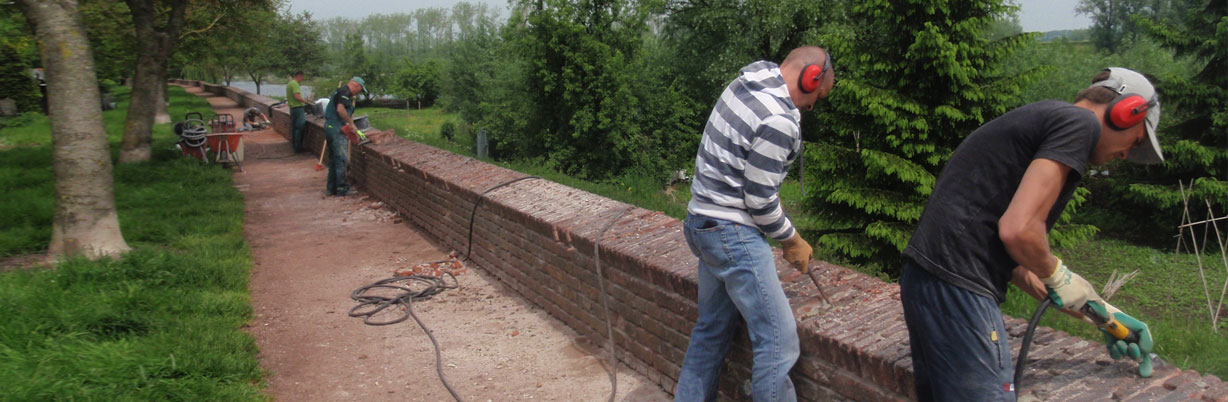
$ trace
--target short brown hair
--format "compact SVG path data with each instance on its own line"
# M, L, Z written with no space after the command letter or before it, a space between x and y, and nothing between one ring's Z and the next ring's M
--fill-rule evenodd
M1085 100L1098 104L1106 104L1110 103L1120 95L1108 87L1100 86L1090 86L1082 90L1077 94L1074 100L1075 103ZM1109 79L1111 74L1110 70L1106 69L1099 73L1091 79L1092 84L1107 80Z

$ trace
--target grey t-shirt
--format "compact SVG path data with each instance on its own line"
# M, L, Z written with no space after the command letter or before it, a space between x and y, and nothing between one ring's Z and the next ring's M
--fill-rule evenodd
M976 293L1004 302L1012 271L1018 265L1007 253L998 235L998 221L1009 205L1030 163L1039 158L1054 160L1072 169L1046 220L1047 229L1051 229L1079 184L1091 154L1099 140L1100 124L1093 112L1061 101L1042 101L1015 109L983 125L962 142L942 171L904 255L938 278Z

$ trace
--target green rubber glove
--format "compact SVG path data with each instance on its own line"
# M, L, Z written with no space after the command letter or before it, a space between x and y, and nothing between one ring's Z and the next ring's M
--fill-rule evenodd
M1144 323L1122 312L1115 307L1101 299L1089 304L1101 317L1112 317L1131 331L1137 334L1139 338L1137 343L1128 343L1123 340L1116 339L1113 335L1101 328L1108 351L1113 359L1119 359L1125 356L1139 362L1139 373L1143 378L1151 377L1153 370L1151 355L1154 346L1154 342L1148 326Z
M1041 282L1045 284L1049 297L1057 307L1075 311L1080 310L1088 300L1102 300L1090 283L1079 275L1069 270L1059 258L1054 274L1047 278L1040 278Z

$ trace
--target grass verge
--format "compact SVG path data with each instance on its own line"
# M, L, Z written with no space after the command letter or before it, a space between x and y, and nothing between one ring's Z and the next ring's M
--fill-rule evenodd
M154 154L151 162L115 166L116 201L124 237L134 250L119 259L63 261L53 269L18 270L0 275L0 395L13 400L263 400L263 382L253 338L241 329L251 318L247 286L252 256L243 236L243 199L232 183L230 171L184 158L174 149L169 125L155 126ZM5 127L0 136L16 146L0 152L0 186L10 198L0 215L0 256L42 252L49 240L53 192L49 127L35 120L12 133ZM171 116L181 116L189 110L210 111L208 103L171 85ZM128 96L120 94L120 109L103 113L113 152L121 138Z

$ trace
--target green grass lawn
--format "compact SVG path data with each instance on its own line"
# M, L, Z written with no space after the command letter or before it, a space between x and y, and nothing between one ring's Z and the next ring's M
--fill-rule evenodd
M96 261L69 259L53 268L0 272L0 400L263 400L263 380L254 339L240 329L252 318L247 287L252 256L242 233L243 197L233 186L230 170L181 157L173 147L175 141L168 125L155 126L154 152L151 162L115 166L115 190L121 228L132 251L121 258ZM0 257L42 252L49 242L54 193L49 130L44 117L21 127L2 128L0 138L10 147L0 151L0 185L7 197L0 207ZM172 85L170 114L178 119L191 109L210 114L207 102ZM120 109L103 113L114 156L121 137L127 102L127 93L120 93Z
M1096 286L1103 286L1114 269L1124 273L1140 270L1140 275L1122 288L1110 301L1124 311L1148 323L1157 341L1156 353L1171 363L1228 378L1228 353L1220 353L1228 348L1228 311L1222 313L1218 333L1212 331L1201 279L1192 255L1175 255L1172 250L1159 250L1110 239L1095 239L1075 249L1056 251L1073 270L1084 276ZM487 161L495 164L652 210L662 211L676 218L683 219L690 196L689 186L684 182L668 189L664 184L634 177L623 177L601 182L579 180L550 170L541 163L530 161ZM454 141L443 139L438 131L444 121L460 122L459 116L434 108L419 110L364 108L355 114L370 114L373 127L384 129L395 128L399 136L469 156L475 156L471 137L458 136ZM786 180L780 191L783 205L798 226L812 228L816 225L801 207L801 187L796 180ZM1098 342L1102 339L1096 328L1052 310L1044 317L1043 324ZM1037 300L1013 288L1002 308L1007 315L1028 319L1037 305ZM1225 279L1225 270L1218 253L1203 257L1204 264L1210 264L1204 273L1214 301L1217 301ZM851 268L880 277L885 277L871 268L847 265ZM835 259L821 250L816 250L816 258Z

